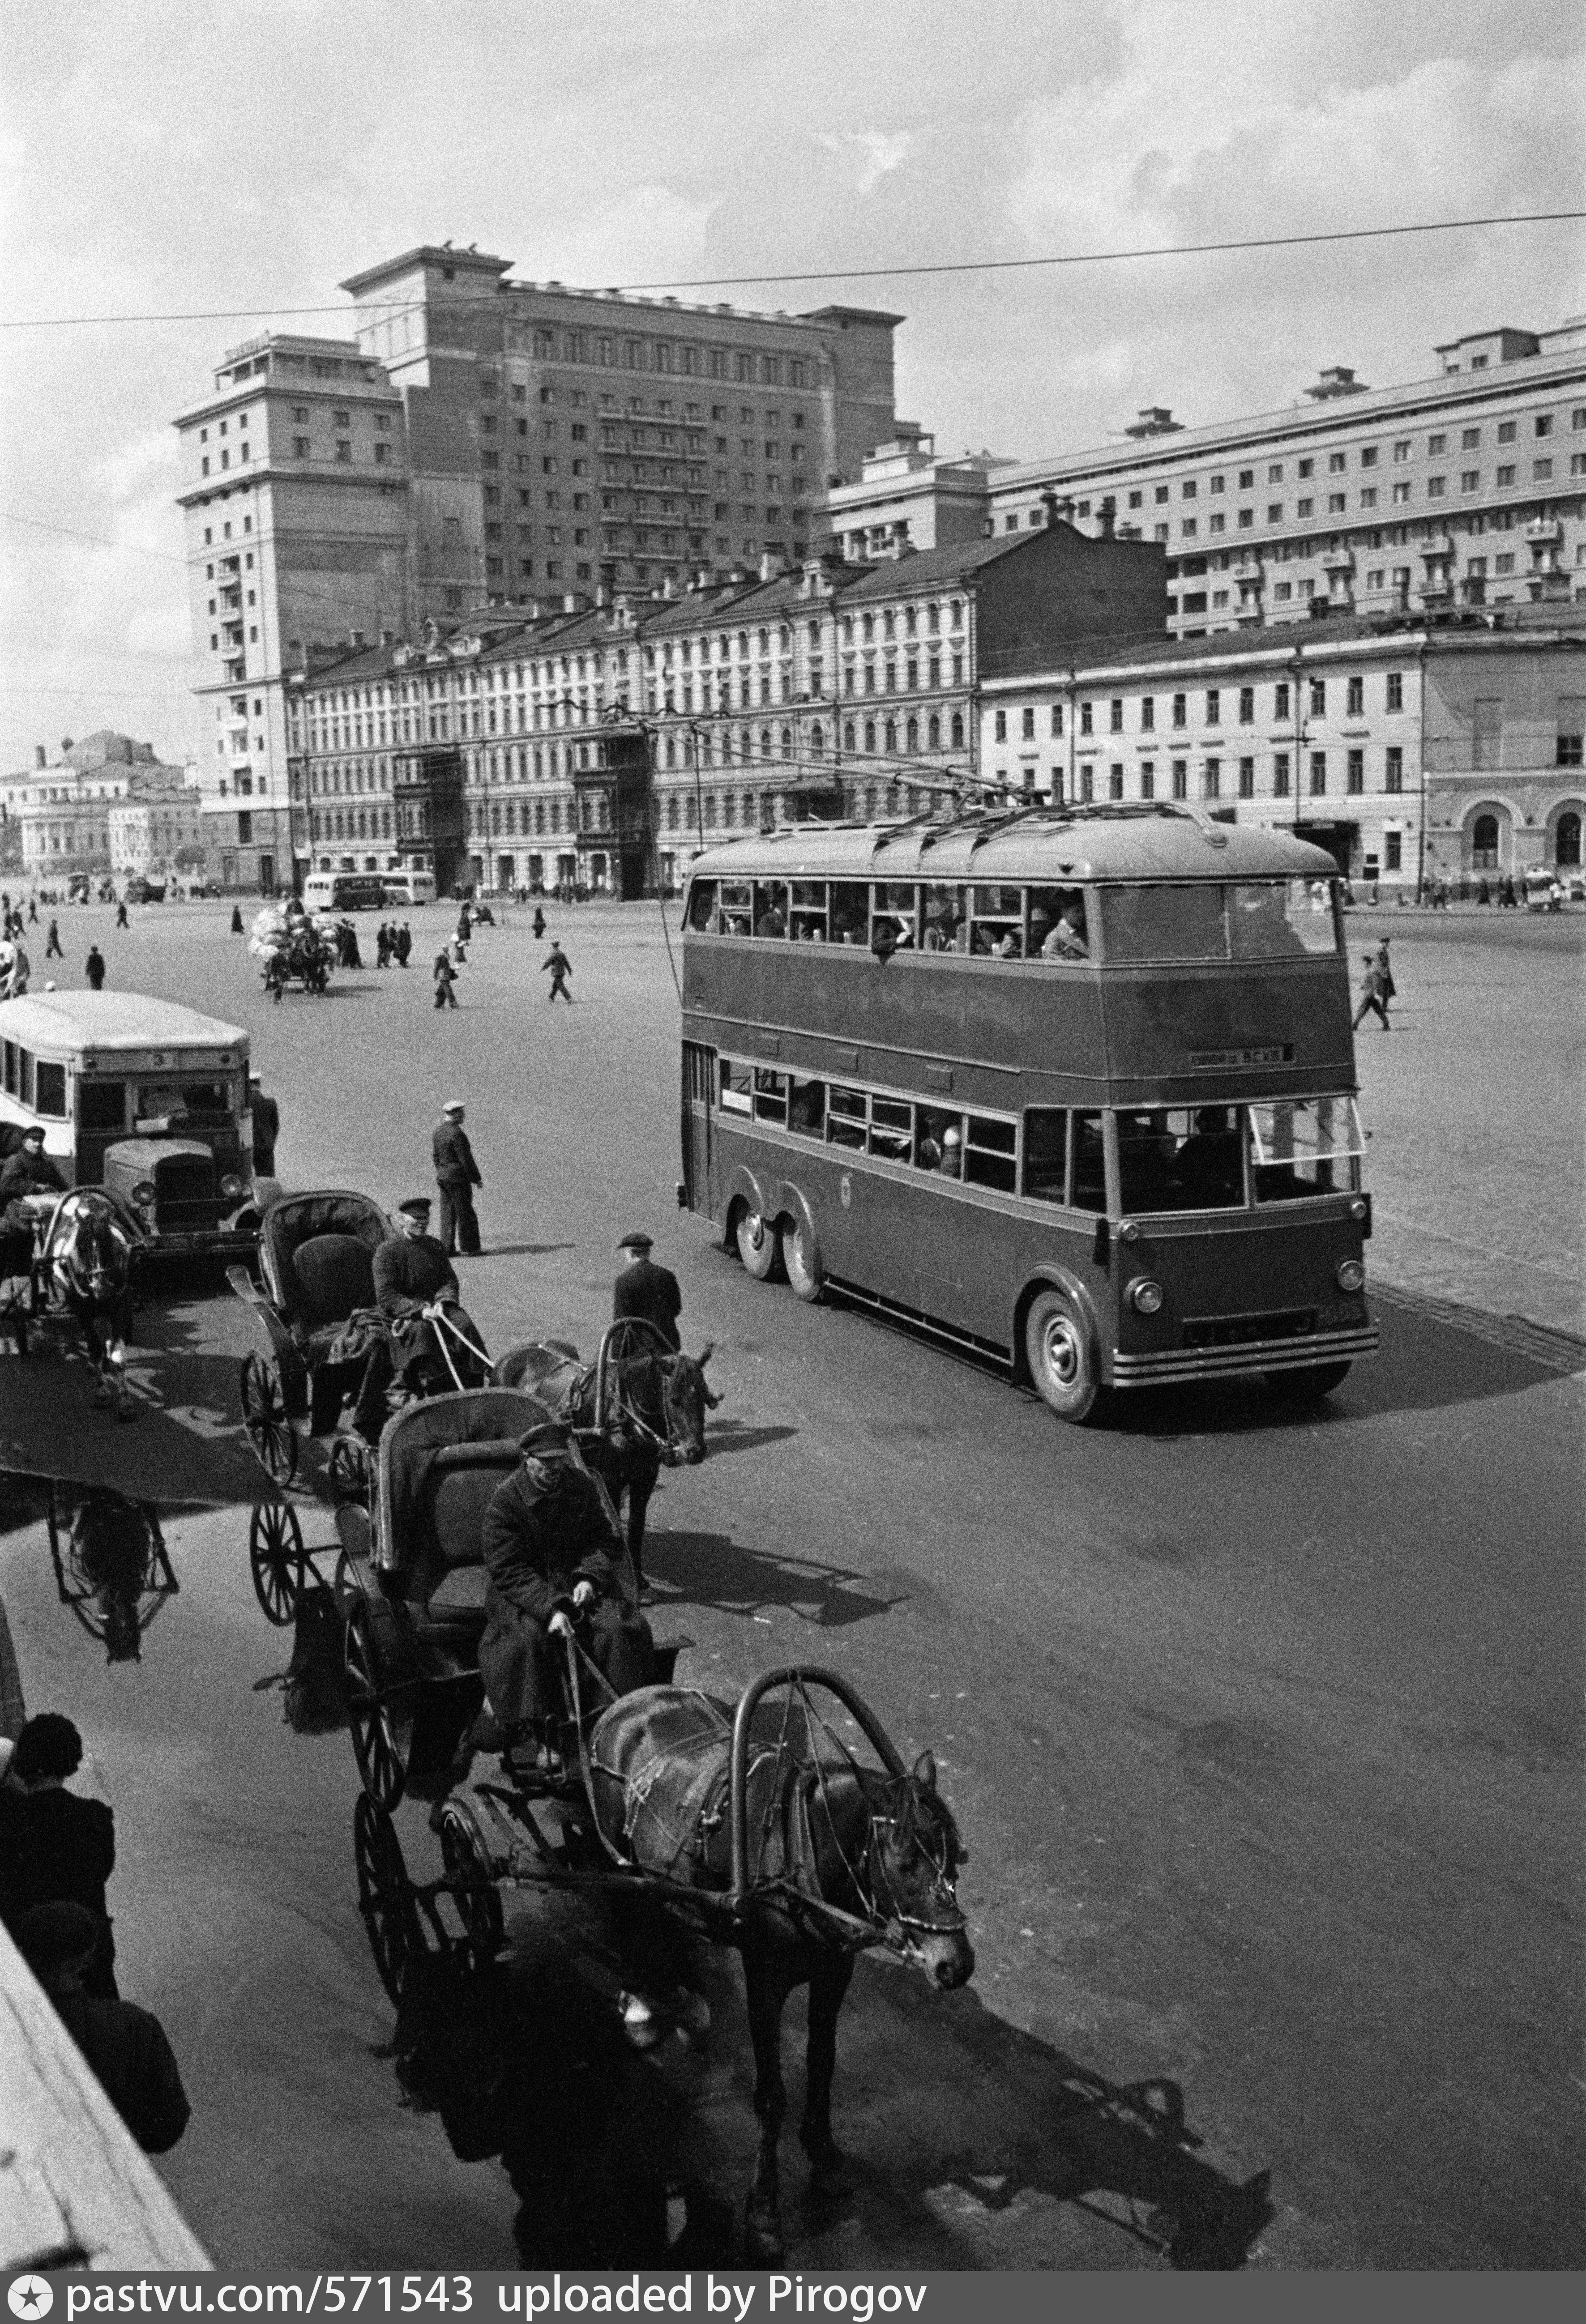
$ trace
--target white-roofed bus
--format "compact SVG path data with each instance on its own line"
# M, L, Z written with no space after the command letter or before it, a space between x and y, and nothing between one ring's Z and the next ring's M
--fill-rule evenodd
M35 992L0 1004L0 1146L11 1152L30 1126L43 1129L45 1149L69 1185L103 1185L134 1212L159 1254L245 1257L257 1246L259 1221L254 1193L251 1120L247 1109L249 1045L246 1031L183 1006L132 992Z
M1113 1392L1148 1384L1255 1371L1288 1396L1325 1395L1378 1341L1364 1294L1364 1240L1370 1231L1336 865L1292 835L1229 826L1168 805L981 815L880 827L799 825L715 847L692 863L685 914L681 1202L715 1222L754 1277L785 1276L806 1298L832 1288L1007 1364L1067 1419L1092 1418Z

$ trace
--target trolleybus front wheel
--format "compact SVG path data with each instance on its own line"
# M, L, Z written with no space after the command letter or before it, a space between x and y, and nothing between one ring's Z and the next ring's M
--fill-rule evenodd
M739 1213L735 1232L736 1249L746 1272L756 1281L769 1281L777 1270L779 1255L779 1239L772 1225L759 1213L745 1207Z
M813 1302L820 1298L825 1280L817 1243L810 1228L803 1221L794 1220L783 1227L780 1238L782 1260L788 1282L800 1300Z
M1047 1406L1064 1418L1077 1425L1100 1418L1105 1397L1093 1339L1077 1310L1061 1292L1048 1290L1038 1293L1029 1306L1025 1323L1025 1353L1032 1383Z
M1267 1372L1264 1377L1269 1393L1284 1402L1297 1404L1315 1402L1327 1397L1341 1385L1351 1368L1350 1360L1339 1360L1328 1363Z

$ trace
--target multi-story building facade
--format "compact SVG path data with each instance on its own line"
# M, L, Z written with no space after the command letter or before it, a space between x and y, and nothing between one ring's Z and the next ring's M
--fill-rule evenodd
M412 634L420 622L564 593L677 586L705 564L803 558L827 486L858 474L866 449L892 431L894 316L850 307L787 317L509 281L506 260L427 246L349 279L355 339L269 334L232 351L216 372L214 392L180 416L189 591L203 731L199 761L214 861L226 885L267 886L291 875L291 822L286 797L285 673L322 654Z
M107 818L111 872L117 876L195 872L207 867L207 819L205 816L194 769L193 779L171 778L137 781L134 794L110 803Z
M1471 335L1439 348L1436 376L1375 392L1341 367L1323 374L1298 406L1206 427L1184 428L1153 407L1122 443L998 469L989 477L988 520L999 533L1044 522L1043 500L1055 495L1077 522L1095 525L1109 504L1117 522L1160 542L1165 551L1168 628L1178 637L1309 616L1319 604L1338 614L1562 601L1586 590L1586 318L1541 334L1508 329Z
M447 632L432 622L417 641L384 645L293 679L290 716L294 810L318 869L391 869L400 858L403 804L421 810L426 783L438 798L456 772L470 876L493 885L613 884L613 845L600 804L625 734L642 727L652 775L651 824L660 884L675 887L690 855L711 838L801 812L809 793L862 816L917 812L939 798L979 791L979 691L990 677L1081 641L1136 634L1161 600L1161 551L1151 544L1089 538L1060 524L1031 535L973 542L859 567L811 558L797 569L698 583L684 594L539 611L525 621L503 613Z
M1221 819L1289 830L1324 846L1354 880L1414 892L1423 881L1511 874L1551 865L1579 872L1586 793L1581 760L1586 713L1586 630L1531 613L1498 625L1489 620L1327 621L1164 642L1105 658L1032 659L987 682L982 711L983 767L1001 782L1037 797L1083 801L1184 799Z
M8 825L17 833L21 877L30 885L49 884L78 875L102 876L115 870L114 819L129 801L185 784L184 770L160 762L152 745L106 729L78 742L63 741L59 760L51 763L45 745L36 746L34 768L0 783L0 800Z
M865 458L857 482L835 485L827 493L816 538L830 541L850 563L895 555L901 549L921 550L982 539L988 531L991 474L1016 466L986 451L954 460L937 459L933 437L914 424L899 422L892 440L879 445Z

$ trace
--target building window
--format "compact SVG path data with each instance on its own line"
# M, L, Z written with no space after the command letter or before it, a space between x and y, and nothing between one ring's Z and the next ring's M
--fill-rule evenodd
M1500 465L1497 470L1497 484L1499 489L1513 488L1516 477L1516 467L1512 465Z
M1187 695L1176 692L1172 698L1171 721L1174 729L1183 729L1187 724Z
M1124 798L1124 770L1121 764L1115 762L1110 766L1108 796L1111 800L1120 801Z
M1324 716L1326 710L1326 687L1324 680L1313 678L1309 682L1309 707L1310 715L1316 717Z
M1035 711L1032 706L1023 707L1021 717L1021 738L1025 740L1035 740Z
M1386 706L1388 712L1398 712L1403 710L1403 675L1396 672L1388 674L1386 680Z
M1140 797L1142 800L1152 800L1155 795L1155 769L1153 761L1143 761L1139 767Z
M1402 746L1391 745L1387 748L1386 761L1385 789L1391 794L1401 793L1403 788L1403 764L1404 755Z
M1310 796L1314 797L1325 796L1327 788L1327 764L1325 752L1313 752L1310 755Z
M1276 798L1286 798L1290 793L1290 758L1288 752L1275 753L1273 763L1273 793Z
M1005 710L998 709L994 715L994 740L998 742L1005 742L1007 739L1007 715Z
M1221 721L1221 689L1207 689L1205 699L1205 723L1209 725L1218 724Z
M1187 796L1187 779L1188 761L1180 759L1171 761L1171 775L1172 795L1175 799L1185 799Z
M1148 696L1142 698L1140 704L1140 729L1144 733L1155 731L1155 697ZM1060 727L1055 727L1054 733L1061 733Z
M1082 736L1090 736L1093 730L1093 705L1088 700L1079 705L1079 732Z
M1060 703L1054 703L1051 707L1050 721L1050 733L1053 738L1061 738L1065 731L1064 706Z
M1240 724L1252 724L1255 720L1255 690L1253 687L1241 687L1239 691L1238 718Z
M1205 760L1203 775L1203 796L1209 800L1220 798L1221 787L1221 761L1213 758Z
M1110 732L1115 733L1123 733L1124 722L1124 705L1122 699L1114 697L1110 701Z
M1363 713L1364 683L1361 676L1352 676L1347 680L1346 694L1346 715L1356 715Z
M1551 481L1553 475L1553 463L1551 458L1535 460L1533 464L1533 481L1537 482Z
M1428 476L1426 483L1426 492L1428 499L1436 499L1444 496L1446 486L1446 478L1441 475Z
M1347 755L1346 778L1346 790L1352 795L1357 795L1364 792L1364 751L1360 749L1351 749Z
M1241 799L1252 798L1255 794L1255 761L1253 757L1242 757L1239 762L1239 795Z

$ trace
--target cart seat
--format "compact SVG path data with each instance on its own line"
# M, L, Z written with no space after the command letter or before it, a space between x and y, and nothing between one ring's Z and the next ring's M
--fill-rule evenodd
M373 1254L366 1242L350 1234L332 1232L315 1236L296 1248L290 1256L292 1313L308 1332L346 1322L356 1309L372 1307L376 1304L373 1268Z
M482 1546L484 1517L494 1492L521 1464L518 1435L545 1416L542 1406L516 1391L491 1389L436 1397L403 1409L388 1424L380 1446L375 1562L385 1575L387 1591L403 1604L418 1626L441 1635L449 1646L475 1647L485 1624L486 1578Z

